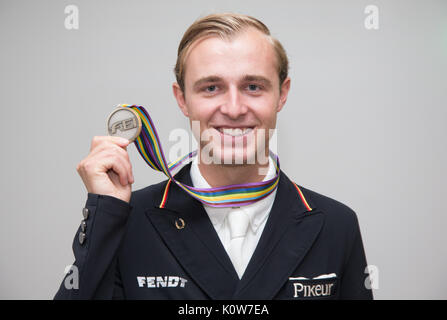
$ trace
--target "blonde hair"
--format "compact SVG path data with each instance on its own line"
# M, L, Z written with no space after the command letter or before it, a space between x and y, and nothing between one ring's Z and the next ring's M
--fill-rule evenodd
M277 58L277 68L280 82L280 86L288 75L288 59L285 50L278 40L271 36L270 31L266 25L254 17L240 14L228 13L223 13L219 14L211 14L197 20L186 30L180 42L178 49L177 61L174 70L177 82L184 93L184 82L186 57L193 43L202 38L208 36L218 36L224 39L231 39L232 36L236 35L247 28L252 27L258 30L267 36L272 44Z

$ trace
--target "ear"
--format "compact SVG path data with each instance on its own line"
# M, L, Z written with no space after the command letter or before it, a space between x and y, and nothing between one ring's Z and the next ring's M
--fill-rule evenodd
M185 100L185 96L182 90L178 84L177 82L174 82L172 86L174 95L179 107L183 113L186 117L189 117L189 115Z
M278 104L277 111L278 112L282 109L285 104L287 100L288 95L290 88L291 81L290 77L287 77L283 82L281 86L279 102Z

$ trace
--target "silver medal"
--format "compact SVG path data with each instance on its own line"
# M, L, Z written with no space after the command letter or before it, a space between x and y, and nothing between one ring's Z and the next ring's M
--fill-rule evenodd
M130 108L119 106L108 116L107 123L108 134L111 136L116 136L128 139L132 143L140 134L142 125L140 118L136 112Z

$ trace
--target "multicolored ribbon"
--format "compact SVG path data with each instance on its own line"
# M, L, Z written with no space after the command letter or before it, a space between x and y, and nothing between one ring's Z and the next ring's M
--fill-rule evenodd
M168 164L165 158L159 138L151 118L143 106L129 105L121 105L121 107L125 107L133 109L139 116L142 122L142 129L140 134L134 142L140 154L146 162L152 169L163 172L168 178L176 183L181 188L193 197L204 204L214 207L231 207L248 205L266 197L274 191L278 184L279 178L279 161L278 156L274 155L276 171L275 177L269 180L260 182L252 183L231 185L213 188L197 188L186 185L176 180L171 172L183 163L196 155L197 151L192 152L172 163Z

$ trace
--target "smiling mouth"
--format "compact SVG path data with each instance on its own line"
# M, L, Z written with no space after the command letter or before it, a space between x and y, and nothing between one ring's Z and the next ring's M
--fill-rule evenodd
M235 137L243 136L247 134L248 134L254 130L254 127L245 127L237 128L219 127L215 127L215 129L221 133L221 134L230 136Z

